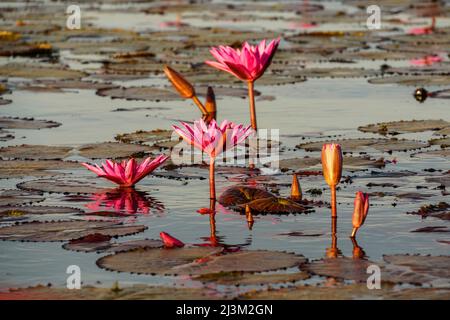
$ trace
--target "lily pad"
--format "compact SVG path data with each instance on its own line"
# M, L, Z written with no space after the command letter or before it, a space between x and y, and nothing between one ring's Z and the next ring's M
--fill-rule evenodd
M276 163L270 163L270 167L279 167L282 172L291 171L296 171L314 167L321 164L320 158L310 157L305 157L303 158L299 158L283 159ZM362 170L369 168L381 168L385 166L383 159L373 159L368 156L360 157L353 157L346 156L344 159L344 168L351 171Z
M92 90L109 89L117 86L110 83L93 82L89 81L75 80L47 80L39 80L19 86L18 89L23 90L34 91L42 89L45 90L73 89Z
M394 76L375 78L369 79L368 82L372 84L395 84L409 86L414 86L418 87L423 86L439 86L450 85L450 77L447 75L397 75L399 76Z
M37 202L41 202L46 199L43 197L41 192L33 191L29 192L21 190L0 190L0 206L13 206L18 205L29 204Z
M121 87L119 88L115 88L103 89L97 90L97 95L101 96L110 97L114 99L140 100L147 101L170 101L183 100L180 96L174 92L170 90L162 88L150 87Z
M204 283L213 283L219 285L232 285L236 286L253 285L270 285L280 283L286 283L290 282L293 283L302 280L308 279L309 275L305 272L301 271L300 272L290 273L255 273L233 272L222 272L211 274L202 275L194 277L193 276L193 280L200 281Z
M41 242L52 241L67 241L85 236L90 234L97 233L113 237L116 237L135 234L144 231L147 227L140 225L125 225L113 222L99 221L54 221L50 222L31 222L0 228L0 240Z
M450 122L445 121L441 119L439 120L420 120L400 121L386 122L375 124L371 124L364 126L357 127L359 128L357 129L363 132L377 133L385 135L389 134L393 135L403 133L411 133L429 131L436 131L450 126Z
M430 145L426 142L419 141L391 138L393 139L385 139L365 138L359 139L331 140L312 142L298 145L295 147L304 149L307 151L321 151L323 144L332 143L338 143L341 145L343 152L350 152L363 151L373 149L382 152L403 151L407 151L427 147Z
M28 205L23 206L0 206L0 216L7 216L13 213L19 215L36 215L57 214L65 214L78 213L83 212L81 209L69 207L57 206L44 206Z
M45 286L40 286L11 290L7 292L0 293L0 299L17 300L111 300L195 300L224 299L225 297L218 293L204 288L189 288L137 285L128 287L108 288L99 288L85 285L79 290L68 290L65 288L57 288Z
M173 132L172 130L168 130L156 129L157 130L145 131L140 130L132 133L128 133L120 134L116 135L115 140L125 143L138 143L136 144L148 143L152 144L161 141L165 141L171 139Z
M61 161L55 160L38 160L34 161L22 160L0 160L0 179L21 178L30 176L37 177L43 177L54 176L64 174L59 170L69 170L79 168L79 164L74 162Z
M288 199L273 197L268 198L254 200L246 204L254 213L275 214L303 213L309 212L310 208ZM245 209L245 205L240 205L241 209Z
M0 128L7 129L39 129L59 127L61 124L57 122L45 120L37 120L33 118L26 118L0 117Z
M159 248L163 247L162 241L158 240L151 240L147 239L143 240L131 240L123 242L110 242L111 237L98 234L89 235L79 239L72 240L61 247L67 250L82 252L113 253L123 252L140 248Z
M297 266L306 262L306 258L291 253L259 250L255 251L240 251L233 253L218 255L212 255L217 252L217 249L208 247L190 247L192 248L170 249L154 249L134 250L104 257L97 261L97 265L103 268L110 270L141 273L146 274L175 275L201 275L225 272L248 272L252 273L256 272L269 271Z
M420 152L412 154L411 156L417 158L422 158L426 159L433 158L443 158L448 159L450 156L450 149L442 149L440 150L436 150Z
M80 155L87 158L94 159L114 159L130 157L142 154L142 153L155 150L147 146L132 144L112 142L104 142L102 143L90 144L79 147L76 151Z
M436 139L432 139L428 142L432 145L438 145L442 148L446 148L450 147L450 137L445 137L447 138Z
M84 77L86 74L80 71L72 70L67 69L63 67L49 67L45 66L22 64L14 63L11 63L0 66L0 76L11 78L13 77L24 78L39 79L37 78L66 79L78 79Z
M233 186L224 191L219 197L218 202L222 205L228 207L235 206L248 203L254 200L268 198L274 198L275 196L269 192L262 189L244 186Z
M361 284L357 283L348 285L342 284L338 284L334 286L323 287L313 286L298 286L287 288L264 290L259 291L255 290L244 293L237 298L240 300L245 300L249 299L260 300L345 300L376 299L412 300L416 299L443 300L448 300L450 297L450 290L445 288L413 288L394 290L391 286L383 285L380 290L372 290L368 289L366 284Z
M423 205L419 210L412 212L407 212L407 214L419 215L423 218L434 217L432 218L437 218L443 220L450 220L450 205L445 202L441 202L437 204Z
M30 191L36 191L53 193L76 194L88 194L103 193L108 191L108 189L100 186L90 179L89 181L83 180L49 179L42 179L40 180L35 180L23 182L18 184L17 187L20 189Z
M20 159L43 160L59 160L65 158L72 149L71 147L56 146L34 145L25 145L11 146L0 148L0 158L7 159Z

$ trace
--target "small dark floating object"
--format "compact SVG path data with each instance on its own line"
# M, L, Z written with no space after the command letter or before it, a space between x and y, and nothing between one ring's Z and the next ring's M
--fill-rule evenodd
M428 91L424 88L417 88L414 92L414 96L415 98L418 102L422 103L427 99L428 95Z

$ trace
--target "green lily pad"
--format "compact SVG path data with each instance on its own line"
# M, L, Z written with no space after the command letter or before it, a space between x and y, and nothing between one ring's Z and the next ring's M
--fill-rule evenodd
M75 162L62 161L54 160L37 160L33 161L25 160L0 160L0 179L20 178L32 176L33 177L44 177L60 175L65 174L60 170L69 170L79 168L79 164Z
M21 190L34 191L53 193L76 194L88 194L103 193L108 191L109 189L102 187L94 181L90 180L78 180L56 179L42 179L40 180L33 180L20 183L16 186Z
M173 275L201 275L225 272L251 272L249 273L275 270L297 266L307 261L304 257L290 253L274 251L241 251L234 253L221 255L217 255L217 248L205 247L187 247L189 248L167 249L139 249L108 256L101 258L97 261L97 265L102 268L110 270L148 274Z
M143 240L131 240L123 242L111 242L109 236L98 236L90 237L93 235L89 235L83 238L73 240L63 245L64 249L73 251L82 252L112 253L123 252L140 248L160 248L164 246L161 240L151 240L147 239Z
M362 139L330 140L306 143L298 145L295 147L304 149L307 151L321 151L323 144L332 143L338 143L341 145L343 152L351 152L364 151L372 149L382 152L403 151L407 151L427 147L430 145L426 142L393 138L391 139L360 138Z
M29 204L37 202L41 202L46 199L43 197L41 192L35 191L29 191L31 192L20 190L0 190L0 206L13 206L20 205Z
M113 237L116 237L135 234L144 231L147 227L140 225L125 225L113 222L99 221L63 221L41 222L36 221L0 228L0 240L41 242L52 241L67 241L85 236L89 234L97 233Z
M255 285L270 285L278 283L286 283L290 282L293 283L302 280L308 279L309 275L305 272L301 271L300 272L290 273L256 273L234 272L222 272L211 274L202 275L193 277L193 281L194 280L200 281L204 283L213 283L217 285L232 285L236 286Z
M7 159L42 160L60 160L68 156L68 153L73 149L70 147L56 146L34 145L25 145L11 146L0 148L0 158Z
M441 86L450 85L450 77L447 75L399 75L395 76L392 76L376 78L369 79L368 82L372 84L396 84L400 85L420 87L421 86Z
M364 126L357 127L361 132L379 133L384 135L389 134L393 135L397 134L404 133L431 131L436 131L450 126L450 122L440 119L438 120L420 120L400 121L386 122L375 124L371 124Z
M0 128L7 129L39 129L59 127L61 124L57 122L45 120L37 120L33 118L26 118L0 117Z
M11 78L13 77L37 79L40 78L63 79L79 79L87 75L81 71L71 70L61 67L48 67L44 66L23 64L14 63L11 63L0 66L0 76Z

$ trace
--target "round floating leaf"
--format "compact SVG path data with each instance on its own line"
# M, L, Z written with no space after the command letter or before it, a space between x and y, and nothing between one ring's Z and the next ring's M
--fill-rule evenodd
M333 286L298 286L287 288L264 290L259 291L253 290L238 296L238 299L243 300L249 299L256 300L351 300L349 299L359 300L363 297L365 299L376 299L409 300L419 299L440 300L448 300L450 296L450 290L445 288L410 288L395 290L390 286L383 284L380 290L368 289L367 285L358 283L348 285L339 283Z
M19 178L31 176L36 177L45 177L50 176L61 175L62 173L57 170L67 170L79 168L79 164L74 162L70 162L54 160L8 160L0 160L0 179L15 178Z
M291 253L272 251L242 251L221 255L212 255L217 252L217 248L206 247L189 247L191 248L169 249L155 249L135 250L112 255L100 259L96 262L100 267L111 270L150 274L173 275L201 275L224 272L258 272L275 270L297 266L306 262L306 258Z
M257 213L278 214L301 213L307 212L310 208L285 198L269 197L271 198L260 199L254 200L248 203L247 204L253 212ZM245 209L245 205L241 205L241 209Z
M152 87L120 87L122 88L101 89L97 91L97 95L102 96L108 96L114 99L118 98L122 99L133 100L156 101L166 101L183 100L179 95L172 91L167 89Z
M384 139L365 138L361 139L331 140L312 142L298 145L295 147L304 149L307 151L321 151L323 144L334 143L338 143L341 145L343 152L352 152L363 151L369 149L374 149L378 151L384 152L399 151L405 151L417 149L422 148L429 146L426 142L410 140L398 139L393 138L391 139Z
M87 235L97 233L108 236L115 237L135 234L143 231L147 228L142 225L124 225L113 222L99 221L60 221L56 222L30 222L7 227L0 228L0 240L41 242L48 241L67 241L83 237Z
M441 150L427 151L415 153L411 155L412 157L428 159L431 158L444 158L448 159L450 156L450 149L443 149Z
M446 148L450 147L450 137L446 137L446 138L437 139L433 139L428 142L432 145L438 145L442 148Z
M145 143L149 143L153 144L157 142L169 140L171 139L173 132L172 130L168 130L156 129L157 130L145 131L140 130L132 133L128 133L120 134L116 135L115 140L125 143L136 143L140 144Z
M77 149L78 154L84 157L92 159L115 159L129 157L133 156L138 155L144 152L152 151L153 149L147 146L132 144L121 143L113 142L105 142L101 143L84 145Z
M104 188L97 184L93 181L79 180L72 180L50 179L43 179L41 180L35 180L23 182L17 185L19 189L31 191L37 191L53 193L93 194L96 193L104 193L109 191L110 189Z
M219 203L224 206L229 207L248 203L252 201L257 199L270 198L274 198L275 196L269 192L259 188L255 188L244 186L233 186L224 191L220 196L218 200Z
M127 251L136 249L141 248L161 248L163 245L162 241L158 240L151 240L147 239L143 240L131 240L123 242L110 242L111 237L98 234L94 234L78 239L73 240L63 245L63 249L81 252L114 253Z
M38 65L33 65L13 63L11 63L0 66L0 76L10 78L14 77L23 78L29 78L33 79L40 78L78 79L84 77L86 74L80 71L72 70L62 68L40 66Z
M415 87L424 86L436 86L440 85L442 86L446 85L450 85L450 77L447 75L416 75L418 76L410 75L399 75L397 76L393 76L377 78L369 79L368 82L372 84L396 84L408 86L417 86Z
M107 288L98 288L85 285L79 290L68 290L65 288L59 288L44 286L40 286L28 288L23 288L3 293L0 293L0 299L17 300L111 300L194 300L221 299L226 298L214 291L208 290L204 288L187 288L155 286L140 285L136 285L129 287Z
M38 202L45 200L41 192L33 191L30 192L21 190L0 190L0 206L11 206L27 204Z
M11 146L0 148L0 157L4 159L20 159L43 160L59 160L65 158L72 149L71 147L52 146L38 145L28 145L24 144L24 145L15 146Z
M89 81L75 80L38 80L31 83L24 84L19 87L20 90L38 91L41 90L55 90L57 91L61 89L83 89L92 90L109 89L117 86L109 83L93 82Z
M177 268L187 265L194 264L196 260L205 258L213 254L216 254L220 251L216 248L206 247L187 247L189 248L169 249L138 249L107 256L101 258L97 261L97 265L102 268L113 271L131 272L145 274L159 274L163 275L168 274L179 274Z
M386 122L375 124L371 124L364 126L357 127L359 128L357 129L363 132L377 133L385 135L386 134L395 134L415 132L432 131L440 130L450 126L450 122L445 121L441 119L439 120L420 120L400 121Z
M33 118L22 118L4 117L0 117L0 128L7 129L37 129L50 128L59 127L61 124L57 122L45 120L37 120Z
M218 285L232 285L236 286L251 285L270 285L280 283L294 282L307 279L310 277L306 272L301 271L294 273L256 273L234 272L222 272L211 274L207 274L193 277L193 279L205 283L211 282Z
M421 276L428 277L431 279L435 277L443 279L447 285L450 285L450 271L448 267L450 263L450 256L445 256L403 255L384 255L383 260L390 264L389 266L395 265L396 266L405 267L408 271L416 274Z
M321 161L320 158L306 157L302 158L281 159L278 163L270 163L270 166L278 167L283 171L297 171L301 170L306 169L320 165ZM366 156L364 157L344 157L344 168L351 171L356 170L362 170L373 167L377 168L381 168L385 166L383 159L376 160Z
M83 212L81 209L68 207L48 206L32 206L28 205L26 206L0 206L0 216L21 215L35 215L58 214L65 214L78 213Z

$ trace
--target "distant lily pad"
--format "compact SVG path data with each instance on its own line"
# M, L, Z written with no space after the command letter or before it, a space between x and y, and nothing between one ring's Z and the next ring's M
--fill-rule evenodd
M59 127L61 124L57 122L45 120L37 120L33 118L26 118L0 117L0 128L7 129L39 129Z
M193 280L200 281L204 283L213 283L219 285L232 285L236 286L253 285L270 285L278 283L286 283L290 282L293 283L297 281L304 280L309 278L309 276L306 272L300 271L301 272L289 273L256 273L234 272L222 272L211 274L202 275L194 277L193 276Z
M443 158L448 159L450 156L450 149L442 149L440 150L436 150L420 152L412 154L411 156L417 158L422 158L426 159L433 158Z
M396 84L408 86L439 86L450 85L450 77L447 75L398 75L394 76L390 76L370 79L367 81L372 84Z
M35 191L29 191L31 192L20 190L0 190L0 206L12 206L28 204L39 202L45 200L41 192Z
M220 255L216 255L218 249L209 247L190 247L192 248L168 249L154 249L134 250L104 257L98 260L97 263L100 267L110 270L148 274L173 275L201 275L225 272L250 272L250 273L274 270L298 266L307 261L304 257L289 253L274 251L241 251L234 253Z
M80 290L67 290L67 288L59 288L44 286L40 286L17 289L12 289L8 292L4 293L0 293L0 299L17 300L76 300L160 300L196 300L221 299L227 298L222 295L212 290L205 290L205 288L186 288L170 286L170 287L157 286L137 285L114 288L93 287L84 284Z
M157 142L162 141L170 140L172 136L173 132L172 130L168 130L156 129L157 130L146 131L140 130L132 133L128 133L120 134L116 135L115 140L125 143L138 143L136 144L148 143L152 144Z
M85 236L89 234L97 233L113 237L129 235L138 233L143 231L147 228L142 225L124 225L113 222L99 221L57 221L53 222L31 222L0 228L0 240L21 241L43 242L50 241L67 241Z
M0 160L0 179L21 178L30 176L37 177L43 177L54 176L63 174L60 170L69 170L79 168L79 164L75 162L52 160Z
M430 217L437 218L443 220L450 220L450 204L449 204L445 202L439 202L441 203L426 205L422 206L419 210L412 212L407 212L407 214L419 215L423 218L426 218Z
M426 142L393 138L391 139L360 138L362 139L351 139L339 140L329 141L331 140L306 143L298 145L295 147L304 149L307 151L321 151L323 144L332 143L338 143L341 145L343 152L352 152L363 151L369 149L374 149L381 152L406 151L423 148L430 145Z
M308 157L303 158L299 158L283 159L279 161L278 165L281 171L296 171L314 167L321 164L320 158ZM384 161L381 159L378 160L370 158L369 156L361 157L353 157L346 156L344 159L344 168L351 171L362 170L369 168L381 168L385 166ZM271 163L270 166L278 167L276 163Z
M79 80L43 80L38 80L31 83L24 84L19 87L20 90L36 91L41 89L46 90L73 89L96 90L105 89L109 89L117 86L110 83L93 82L89 81Z
M100 186L93 181L79 180L53 179L44 179L40 180L33 180L20 183L16 186L20 189L30 191L37 191L53 193L76 194L91 194L107 192L108 189Z
M13 77L37 79L37 78L66 79L78 79L84 77L86 74L80 71L72 70L67 69L63 67L49 67L45 66L22 64L14 63L11 63L0 66L0 76L11 78Z
M442 148L446 148L450 147L450 137L445 137L447 138L433 139L432 139L428 142L432 145L438 145Z
M65 158L72 149L71 147L56 146L34 145L25 145L11 146L0 148L0 158L7 159L21 159L44 160L59 160Z
M169 101L182 100L182 98L176 93L168 89L152 87L122 87L118 88L113 88L103 89L97 90L97 95L102 96L108 96L114 99L141 100L146 101Z
M388 134L395 134L416 132L431 131L436 131L450 126L450 122L445 121L441 119L439 120L419 120L401 121L385 122L376 124L372 124L358 127L358 130L364 132L377 133L385 135Z
M104 142L100 143L84 145L80 147L76 150L78 154L84 157L92 159L115 159L129 157L141 154L150 151L155 150L147 146L132 144L112 142Z
M159 248L163 246L162 241L158 240L151 240L147 239L143 240L131 240L123 242L111 242L110 239L112 237L99 235L93 234L95 235L89 235L82 238L73 240L63 245L63 248L67 250L82 252L115 253L127 251L132 250L139 248Z
M57 206L46 206L26 205L21 206L0 206L0 216L5 216L13 214L28 215L36 215L57 214L65 214L78 213L83 212L81 209L69 207Z

